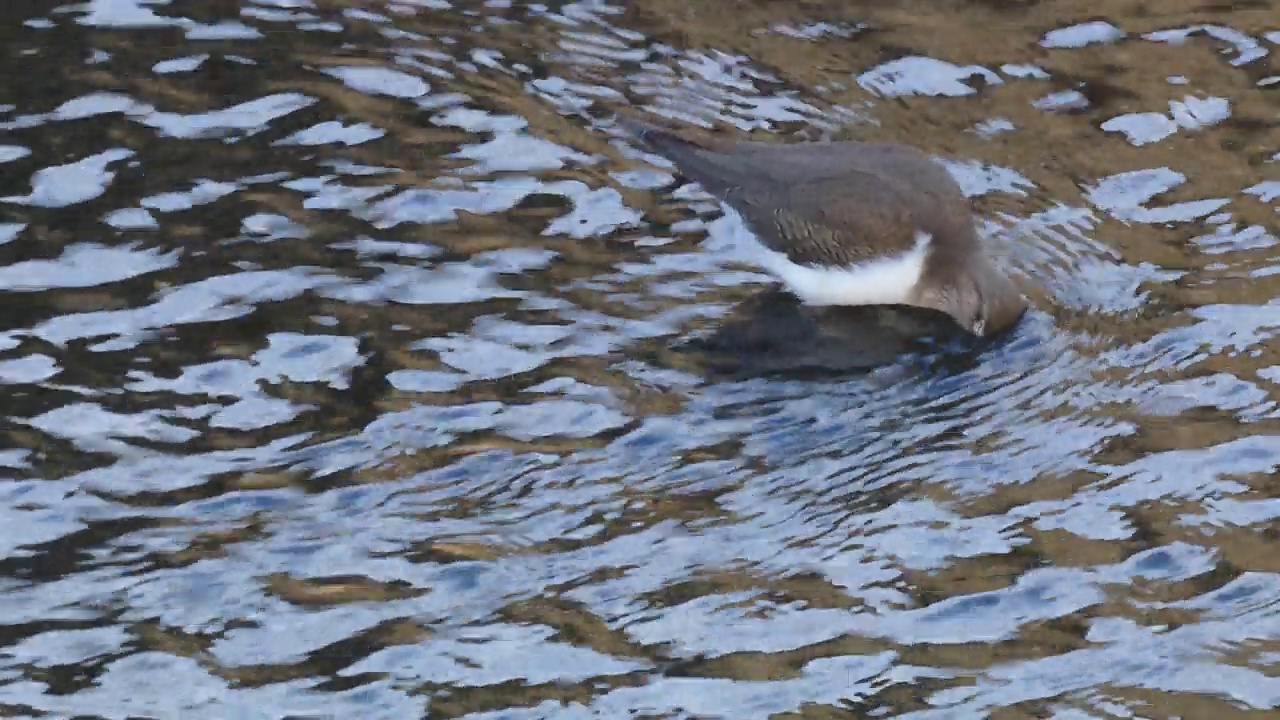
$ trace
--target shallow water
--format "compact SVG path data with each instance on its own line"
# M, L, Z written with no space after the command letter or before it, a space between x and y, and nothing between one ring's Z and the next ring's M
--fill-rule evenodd
M625 717L1195 718L1280 708L1280 570L1273 545L1280 500L1271 484L1280 462L1277 106L1280 22L1269 4L1010 3L902 4L672 2L527 4L496 0L97 0L65 5L35 0L4 3L0 109L0 375L5 401L0 490L0 703L4 716L66 718L544 718ZM941 158L973 199L987 239L1035 304L1011 337L987 346L895 342L884 320L715 355L702 345L742 326L771 338L770 278L734 259L742 225L610 127L619 106L732 125L783 141L836 135L912 142Z

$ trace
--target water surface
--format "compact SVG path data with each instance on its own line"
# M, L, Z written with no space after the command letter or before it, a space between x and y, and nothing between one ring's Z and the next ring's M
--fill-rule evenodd
M1271 543L1280 505L1271 480L1280 465L1278 224L1276 16L1262 5L1094 3L576 3L440 0L95 0L5 4L0 96L0 383L5 397L0 447L0 706L6 716L64 718L548 718L627 717L1192 718L1280 708L1280 572ZM789 311L766 275L736 259L742 224L610 126L622 106L780 141L844 136L915 143L944 162L973 201L985 238L1035 305L1010 338L983 347L944 338L895 345L883 333L901 318L822 331L775 324ZM716 341L744 337L757 345L709 353Z

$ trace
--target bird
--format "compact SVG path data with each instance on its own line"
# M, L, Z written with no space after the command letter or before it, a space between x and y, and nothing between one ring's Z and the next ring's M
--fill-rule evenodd
M754 260L802 302L812 306L904 305L940 311L978 338L992 338L1014 327L1027 309L1027 301L1006 274L984 253L967 198L949 172L920 149L904 144L845 140L839 141L767 142L716 137L689 129L667 128L626 111L615 114L614 125L675 166L677 172L738 214L754 238Z

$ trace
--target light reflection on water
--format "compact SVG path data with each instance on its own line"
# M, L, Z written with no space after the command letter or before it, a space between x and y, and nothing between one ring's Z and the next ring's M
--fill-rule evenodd
M1267 483L1280 464L1274 251L1276 198L1268 66L1280 33L1254 18L1022 18L982 5L951 15L826 7L670 4L257 0L229 3L92 0L29 17L11 9L0 108L0 282L9 319L0 331L0 384L6 396L0 539L0 702L10 714L53 717L479 718L877 716L1191 717L1203 708L1275 709L1276 572L1269 546L1280 508ZM619 105L791 139L844 135L913 142L938 155L974 202L984 235L1036 306L1009 339L983 348L941 337L917 344L892 336L906 319L880 313L819 327L771 290L769 277L734 260L743 225L609 127Z

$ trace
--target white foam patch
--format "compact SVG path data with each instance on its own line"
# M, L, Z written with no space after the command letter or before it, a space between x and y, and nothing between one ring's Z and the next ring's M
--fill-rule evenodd
M473 160L477 162L461 171L466 174L485 174L504 171L520 171L531 172L560 169L568 162L587 164L595 162L593 157L570 149L549 140L515 132L503 132L484 143L467 145L446 157Z
M123 208L109 213L102 218L105 223L119 230L146 230L157 229L159 225L155 218L148 210L141 208Z
M186 38L190 40L231 40L260 39L265 36L257 29L237 21L225 21L213 24L191 23L186 30Z
M133 151L125 149L111 149L68 164L44 168L36 172L31 179L32 191L30 195L3 197L0 201L50 208L59 208L87 201L101 196L115 176L114 172L107 169L110 164L134 156Z
M292 238L299 239L309 237L310 231L303 225L295 222L286 216L273 213L256 213L242 219L241 228L241 233L259 242L264 242Z
M1186 182L1185 176L1166 167L1120 173L1103 178L1087 190L1086 198L1093 204L1120 221L1151 223L1185 222L1207 216L1230 202L1228 198L1216 198L1176 203L1161 207L1145 207L1146 203L1156 196Z
M1208 254L1217 254L1270 247L1277 244L1277 239L1262 226L1252 225L1240 228L1233 224L1218 226L1213 233L1199 236L1190 240Z
M191 190L161 193L143 198L140 203L143 207L160 212L172 212L190 209L196 206L206 204L214 201L237 190L237 185L230 183L199 180Z
M974 94L975 89L963 82L974 76L980 77L989 84L1003 84L1002 79L997 74L980 65L960 66L949 62L922 56L909 56L885 63L861 74L857 79L859 85L884 97L898 97L915 95L932 96L962 96Z
M50 260L42 259L26 260L0 268L0 289L8 291L35 291L56 288L85 288L116 282L144 274L172 267L178 263L179 251L162 252L157 249L138 250L132 245L109 247L93 243L79 243L67 247L59 258Z
M1179 45L1183 43L1193 34L1202 33L1220 41L1231 44L1239 54L1229 62L1234 66L1243 65L1265 57L1269 52L1256 38L1236 29L1218 25L1201 24L1180 28L1170 29L1147 33L1141 37L1148 40Z
M11 145L0 145L0 164L14 161L30 155L31 151L26 147Z
M1280 181L1271 180L1262 182L1243 190L1245 193L1257 196L1263 202L1273 202L1280 197Z
M189 72L196 70L210 57L207 53L197 55L175 58L158 62L152 66L152 71L158 74L171 74Z
M316 99L297 93L280 93L248 101L228 108L190 115L170 112L139 112L138 121L164 135L177 138L197 138L224 135L237 130L255 132L263 128L274 120L316 103Z
M1027 195L1024 188L1035 188L1035 183L1013 169L972 160L962 161L947 159L934 159L946 169L960 187L963 194L968 198L996 192L1005 192L1023 196Z
M0 361L0 384L29 384L44 381L58 374L61 370L55 360L49 356L37 353L28 356Z
M140 28L172 26L180 24L181 18L160 16L144 5L155 4L144 0L89 0L78 8L86 13L75 20L79 24L97 27L124 28Z
M1037 65L1029 64L1005 64L1000 67L1001 72L1012 77L1019 78L1042 79L1047 79L1051 77L1049 73Z
M1180 127L1186 129L1197 129L1213 125L1229 118L1231 113L1229 100L1220 97L1200 98L1188 96L1181 100L1169 101L1170 115L1156 112L1131 113L1114 117L1099 126L1105 131L1124 133L1132 145L1139 146L1157 142L1176 133Z
M1066 90L1048 94L1034 101L1033 106L1038 109L1052 112L1086 108L1089 104L1087 98L1080 92L1076 90Z
M1222 97L1196 98L1188 96L1180 101L1170 101L1170 111L1173 119L1179 126L1189 129L1196 129L1219 123L1229 118L1231 113L1229 100Z
M1109 132L1119 132L1125 135L1132 145L1140 146L1156 142L1177 133L1177 124L1167 116L1162 113L1152 112L1126 114L1114 117L1104 122L1100 126L1102 130Z
M339 79L350 88L368 94L410 99L426 95L430 90L429 84L420 78L398 70L375 66L343 66L323 69L323 73Z
M1001 133L1013 131L1017 128L1014 123L1006 118L1000 117L979 122L974 126L973 131L980 135L987 137L993 136Z
M326 121L299 131L273 144L280 145L290 145L313 146L332 144L343 144L349 146L359 145L385 136L385 131L365 123L358 123L348 126L339 121Z
M1040 43L1044 48L1079 48L1090 44L1115 42L1125 37L1125 33L1117 27L1105 21L1092 21L1050 31L1045 34Z

